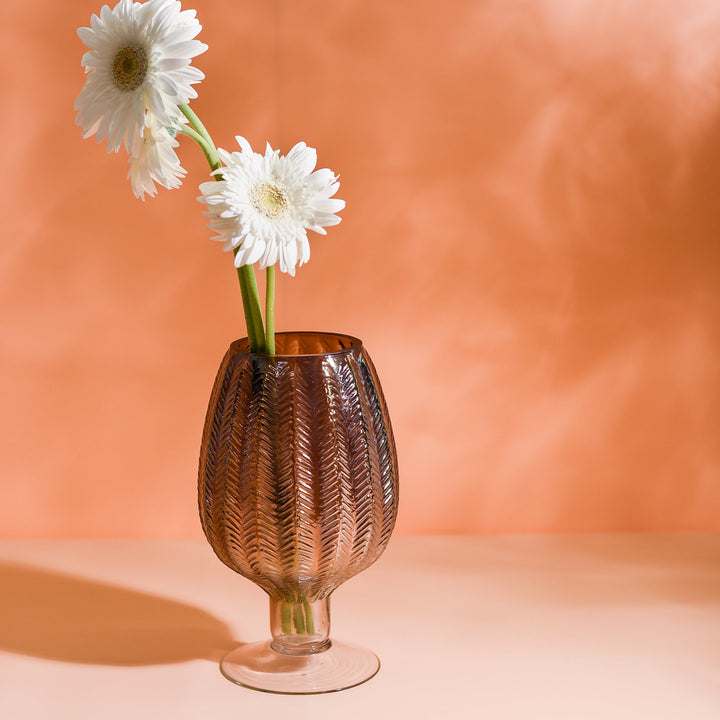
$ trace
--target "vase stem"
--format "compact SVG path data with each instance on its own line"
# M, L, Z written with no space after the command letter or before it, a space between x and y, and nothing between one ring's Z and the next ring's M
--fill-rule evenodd
M318 653L327 650L331 644L329 639L330 623L329 596L313 602L304 598L282 599L270 598L270 621L273 640L270 645L276 651L292 655L305 655Z

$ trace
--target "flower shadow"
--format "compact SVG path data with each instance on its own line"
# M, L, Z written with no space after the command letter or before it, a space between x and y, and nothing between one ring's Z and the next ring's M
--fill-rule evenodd
M177 663L198 659L217 660L228 651L238 645L223 622L203 610L173 599L30 566L0 563L0 650L63 662L117 666L138 666Z

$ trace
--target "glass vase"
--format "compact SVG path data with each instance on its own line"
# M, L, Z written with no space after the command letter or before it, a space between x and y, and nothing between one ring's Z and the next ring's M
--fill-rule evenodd
M321 693L352 687L370 678L379 670L379 660L372 652L330 638L330 596L335 588L376 561L387 545L396 520L398 499L397 460L389 417L375 369L360 340L343 334L300 332L276 334L276 356L250 353L247 338L233 342L221 363L212 392L204 429L199 468L199 510L205 536L221 561L263 589L269 595L271 640L239 646L223 658L220 669L229 680L254 689L284 693Z

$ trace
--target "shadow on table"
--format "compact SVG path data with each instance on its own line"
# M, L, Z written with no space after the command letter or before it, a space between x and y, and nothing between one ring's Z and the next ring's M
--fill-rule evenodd
M216 660L238 644L224 623L203 610L175 600L88 579L61 574L35 567L0 563L0 650L31 656L73 663L130 666L176 663L197 659Z

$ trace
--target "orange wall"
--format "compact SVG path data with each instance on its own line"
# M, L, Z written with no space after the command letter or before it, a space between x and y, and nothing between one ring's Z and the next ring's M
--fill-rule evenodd
M285 153L300 138L319 150L320 164L340 173L343 223L312 240L312 259L294 278L279 278L278 329L328 329L362 336L378 367L393 418L401 463L402 505L398 533L720 529L720 17L716 0L609 3L599 0L196 0L208 52L194 63L208 75L193 105L221 146L232 148L234 134L244 134L260 150L266 139ZM214 372L230 340L243 334L240 298L230 257L210 241L196 196L208 173L200 152L185 140L181 158L191 174L182 188L141 203L131 195L124 158L80 137L71 106L83 83L82 45L74 31L101 9L96 0L25 0L0 9L3 130L0 373L0 534L7 536L158 536L199 534L194 487L200 433Z

